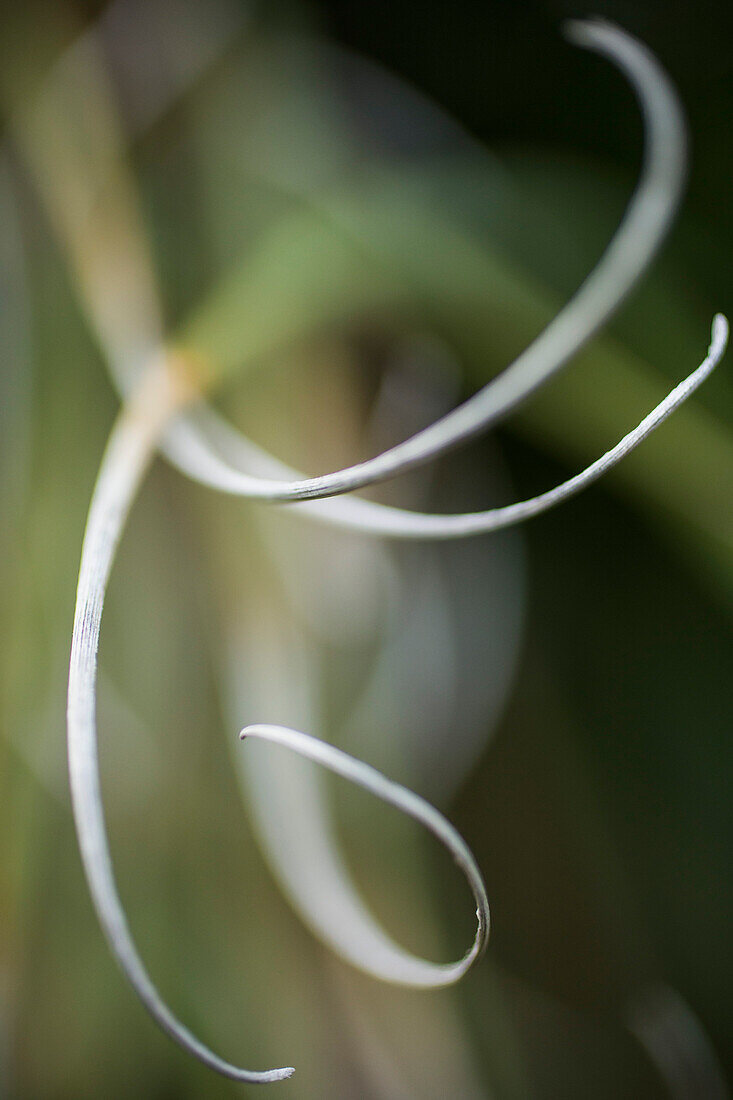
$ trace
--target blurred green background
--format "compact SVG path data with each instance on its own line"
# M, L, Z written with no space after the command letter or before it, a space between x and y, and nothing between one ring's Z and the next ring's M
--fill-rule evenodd
M733 391L729 357L697 395L609 477L560 509L516 531L457 544L398 546L335 533L296 514L215 496L158 461L134 511L110 587L100 654L99 728L107 819L121 894L149 970L182 1019L227 1057L253 1068L295 1064L296 1077L271 1089L293 1098L724 1098L733 1036L731 1005L733 625ZM53 211L75 205L74 183L60 161L65 131L86 133L93 163L105 115L92 85L75 116L50 94L54 137L34 163L26 142L29 106L48 96L54 72L93 31L160 288L165 328L185 340L209 342L230 370L214 402L261 446L313 474L371 455L430 422L503 368L539 332L595 263L621 215L638 173L643 133L631 92L609 63L566 45L559 28L566 15L604 14L644 40L670 72L688 112L692 168L683 212L652 270L600 339L490 437L376 492L373 498L438 511L488 507L532 495L576 472L622 436L704 357L713 312L731 307L733 10L723 3L599 3L591 14L567 3L225 2L114 0L112 6L33 2L5 9L0 57L5 124L0 166L0 506L0 709L0 1097L228 1097L245 1090L202 1069L157 1030L124 983L97 928L77 852L65 771L65 683L81 540L94 478L119 403L89 318L89 294ZM279 751L236 743L246 722L285 720L346 748L437 803L467 839L486 877L494 926L487 956L455 990L417 993L378 984L346 967L317 943L283 899L258 850L248 805L244 755ZM471 938L472 908L457 873L417 828L349 786L325 783L349 863L369 905L399 942L434 959L458 957ZM124 274L118 329L134 334L145 291Z

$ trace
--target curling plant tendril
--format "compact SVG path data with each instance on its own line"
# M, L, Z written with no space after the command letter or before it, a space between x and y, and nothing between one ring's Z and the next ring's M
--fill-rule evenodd
M654 57L642 44L615 26L599 21L578 21L565 28L570 42L604 56L624 75L636 95L644 121L644 155L640 178L621 222L599 262L561 312L512 364L463 404L416 435L369 460L323 476L306 478L255 446L206 405L203 398L221 371L196 344L195 332L165 341L156 315L154 277L131 232L124 246L141 290L142 312L111 308L102 275L106 259L96 250L91 210L65 208L44 168L44 139L22 138L53 219L77 274L85 309L124 401L105 451L90 506L81 558L68 683L68 754L73 810L84 867L100 923L120 967L153 1017L181 1046L216 1071L241 1082L272 1082L291 1076L292 1068L255 1071L240 1068L217 1056L177 1020L156 989L136 949L116 887L105 828L98 762L96 715L97 652L105 594L118 544L137 493L157 451L191 479L225 494L264 502L291 504L311 519L380 538L444 540L491 532L523 522L559 504L600 477L638 445L696 390L718 363L726 347L729 325L720 313L714 317L709 351L703 362L614 447L576 476L533 498L490 510L450 515L413 512L344 495L423 465L497 424L561 368L601 329L647 268L668 231L680 201L685 175L685 126L676 93ZM445 817L422 798L336 748L308 734L276 725L248 725L240 735L278 744L350 780L423 824L445 847L467 878L476 903L477 927L474 943L460 962L436 965L362 933L356 921L335 937L306 886L299 894L311 927L351 963L381 979L426 989L455 983L483 953L489 934L489 906L481 874L468 847ZM110 138L104 182L116 190L117 209L132 209L128 184L119 168L114 141ZM67 150L61 158L71 182L84 185L84 169ZM76 73L93 69L93 57L83 43L75 54ZM36 119L36 135L44 134L42 110Z

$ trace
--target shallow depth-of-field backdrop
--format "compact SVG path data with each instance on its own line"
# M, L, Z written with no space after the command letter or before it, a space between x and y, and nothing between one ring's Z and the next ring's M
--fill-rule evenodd
M284 1100L639 1099L721 1100L732 1068L733 762L733 357L729 356L690 402L607 478L564 506L513 531L455 543L394 545L321 527L291 511L218 496L157 460L130 519L109 590L100 651L99 722L105 810L120 891L144 961L180 1018L230 1060L256 1068L295 1065L293 1080L261 1088ZM206 334L231 367L212 399L223 414L283 461L315 475L372 455L430 423L499 372L534 338L592 268L618 223L639 172L643 130L634 98L617 69L561 37L565 16L605 15L646 42L672 77L687 111L692 161L682 212L650 272L600 337L498 429L454 454L366 495L419 510L476 510L533 496L580 470L630 429L705 356L713 313L733 311L733 13L727 3L601 0L591 12L563 0L420 0L115 0L109 5L30 2L3 6L0 39L0 1094L2 1100L181 1099L249 1094L193 1061L156 1028L119 974L96 921L78 855L65 770L65 688L84 517L118 402L94 319L110 300L110 330L133 341L155 288L127 261L133 222L139 254L150 257L164 330L183 340ZM468 841L485 876L494 922L487 955L453 990L407 991L360 975L320 945L285 901L256 844L253 809L299 831L282 751L236 740L245 723L282 720L343 747L436 803ZM449 859L416 825L340 780L322 781L350 870L370 908L399 943L432 959L458 958L472 938L472 901ZM68 244L85 191L73 165L89 161L105 177L108 156L119 210L91 240ZM354 256L340 277L343 223Z

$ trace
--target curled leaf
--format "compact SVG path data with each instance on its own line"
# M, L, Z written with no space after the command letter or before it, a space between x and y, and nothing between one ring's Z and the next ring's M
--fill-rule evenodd
M293 1074L292 1068L257 1072L238 1068L210 1051L173 1015L151 980L134 944L116 886L105 828L99 774L96 719L97 655L102 612L108 579L124 524L140 483L153 456L162 427L186 395L168 369L151 370L138 391L122 411L110 437L91 502L82 551L70 661L67 716L69 772L74 816L84 868L98 917L112 951L127 978L154 1019L181 1046L216 1071L235 1080L253 1083L281 1080Z
M247 727L239 734L242 740L252 737L283 746L363 788L425 826L444 845L466 877L476 902L477 928L474 942L462 959L454 963L438 964L417 958L399 948L384 935L349 889L344 889L344 869L333 845L319 845L319 860L313 865L298 860L302 848L306 851L314 820L313 813L307 815L309 829L303 845L297 847L288 861L289 879L307 915L320 914L314 921L320 936L347 961L379 979L416 988L436 988L452 984L459 980L482 953L488 940L490 923L489 906L481 874L469 849L450 822L429 803L406 788L386 778L382 773L327 743L304 733L282 726L258 724Z

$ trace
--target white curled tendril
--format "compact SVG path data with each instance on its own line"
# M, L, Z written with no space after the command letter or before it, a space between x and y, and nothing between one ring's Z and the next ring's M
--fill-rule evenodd
M715 368L725 351L728 339L728 323L724 315L716 314L712 323L711 340L707 356L696 370L674 388L654 410L612 448L580 473L535 497L506 506L473 513L446 514L422 513L353 498L336 501L314 500L301 505L299 509L337 527L379 536L408 540L447 540L492 532L519 524L556 506L596 481L640 444L696 390ZM293 472L220 420L214 428L220 444L254 468L261 466L278 470L284 477ZM242 495L236 487L239 472L221 458L218 466L215 488L238 496ZM197 480L205 480L214 488L214 481L203 478L203 466L198 466Z
M382 773L331 745L311 736L283 726L260 724L247 727L239 734L242 740L252 737L283 746L363 788L422 824L444 845L466 877L476 902L477 928L473 944L463 958L454 963L438 964L403 954L396 967L394 953L389 952L391 971L379 974L383 979L416 988L437 988L455 983L461 978L482 953L488 940L490 922L489 905L481 874L468 847L452 825L429 803L408 789L386 778ZM369 972L374 973L376 968L371 966Z
M165 366L153 369L121 412L109 440L91 502L82 551L71 651L67 710L68 752L72 804L83 863L98 917L114 955L139 996L158 1024L179 1044L211 1068L235 1080L252 1083L276 1081L292 1075L292 1067L261 1072L240 1069L214 1054L180 1023L165 1004L151 980L135 947L115 884L104 823L99 774L96 723L96 688L97 654L104 597L118 542L133 500L155 452L163 424L185 396L179 382Z
M643 45L607 23L571 23L567 31L573 42L604 54L624 72L638 95L645 121L645 159L641 179L622 222L599 265L560 314L516 362L472 399L424 431L374 459L326 477L283 483L241 473L218 455L202 426L213 413L199 405L188 418L172 422L195 398L172 362L162 356L130 394L110 437L91 502L82 551L71 652L68 697L68 753L73 808L84 867L100 922L119 964L153 1017L182 1047L225 1076L251 1084L280 1080L294 1072L289 1068L258 1072L238 1068L211 1052L176 1019L152 983L134 945L115 885L105 828L99 776L96 722L96 666L103 601L115 553L130 507L156 449L161 448L185 473L219 490L271 501L305 500L350 491L412 468L472 437L500 419L556 371L599 329L642 273L663 238L677 205L684 177L684 128L678 101L664 73ZM314 501L302 507L319 519L375 534L421 538L444 538L490 531L522 521L558 503L591 482L637 445L697 387L718 362L727 340L727 321L717 314L707 359L619 444L577 477L530 501L474 515L434 516L406 512L361 501ZM420 798L331 746L282 727L254 726L244 733L279 742L366 788L425 824L448 848L467 876L478 906L478 930L473 947L461 962L444 966L425 963L418 985L445 984L460 977L482 951L488 932L488 902L478 869L464 842L441 815ZM268 476L292 477L292 472L228 429L244 457L268 469ZM208 419L209 434L222 437L218 420Z
M296 474L242 438L239 449L242 459L254 459L263 476L254 476L228 464L210 444L223 428L231 445L233 434L210 409L195 410L187 422L175 426L166 438L164 452L184 473L209 486L237 496L272 502L307 501L356 490L419 466L469 440L498 422L564 366L608 320L651 262L672 221L681 196L685 175L685 124L677 95L665 73L647 47L620 29L601 20L568 22L564 32L573 43L606 56L624 73L639 101L645 128L644 155L641 176L620 224L600 261L568 303L537 338L510 366L463 404L411 438L372 459L328 475L291 481L271 480ZM446 538L491 531L521 519L526 508L531 516L580 489L587 482L574 480L541 506L524 502L506 516L490 512L464 516L427 517L392 508L388 512L355 499L345 508L334 501L317 509L303 509L315 517L350 528L404 538ZM607 455L592 467L591 482L661 422L662 415L639 437L606 464Z

